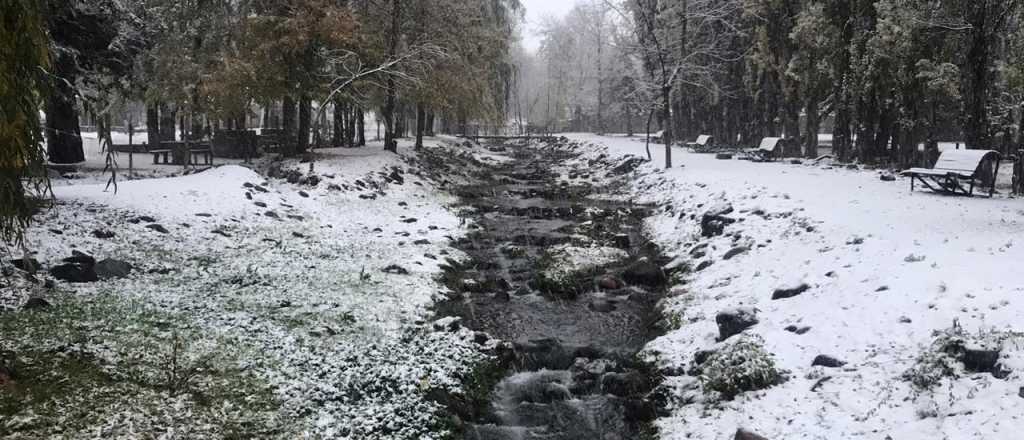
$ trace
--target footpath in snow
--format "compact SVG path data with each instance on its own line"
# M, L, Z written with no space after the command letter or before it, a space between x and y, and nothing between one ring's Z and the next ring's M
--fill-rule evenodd
M673 330L648 345L647 352L666 375L671 414L658 422L665 439L732 439L741 428L771 439L1019 439L1024 428L1024 306L1024 280L1018 275L1024 256L1024 200L998 196L994 199L953 197L924 192L910 192L908 181L882 182L877 172L824 164L754 163L674 150L675 169L662 170L664 145L652 145L654 161L642 167L633 191L637 200L659 204L662 212L647 221L646 227L665 252L692 270L662 306ZM640 139L578 135L571 138L593 144L594 154L646 156Z

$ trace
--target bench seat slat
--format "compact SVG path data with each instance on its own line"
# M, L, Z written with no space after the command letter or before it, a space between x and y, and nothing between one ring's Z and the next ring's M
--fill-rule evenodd
M914 168L903 171L902 174L907 175L916 175L939 176L947 176L951 174L965 178L969 178L973 176L973 172L966 172L958 170L934 169Z

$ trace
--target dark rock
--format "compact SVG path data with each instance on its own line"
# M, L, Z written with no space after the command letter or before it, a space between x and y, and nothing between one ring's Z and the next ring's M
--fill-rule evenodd
M458 331L461 327L461 319L457 318L453 318L449 319L445 319L434 322L432 326L435 331L442 332L446 332L453 333Z
M623 280L628 284L645 286L650 287L659 287L668 282L668 278L661 267L647 260L639 260L628 267L622 275Z
M729 160L733 159L733 154L729 153L719 153L714 157L719 160Z
M789 288L780 288L775 290L772 296L772 300L786 299L794 297L799 295L805 292L811 288L807 283L803 283L797 286Z
M635 372L618 373L613 372L605 373L601 378L600 382L602 392L621 397L625 397L637 395L643 393L649 384L642 374Z
M474 343L480 345L484 345L491 339L486 333L477 331L478 332L474 332L473 339Z
M406 219L402 219L401 222L409 224L414 223L418 221L418 219L414 218L404 218Z
M406 269L396 264L392 264L382 269L383 272L392 274L401 275L408 275L410 272Z
M33 274L40 270L42 266L39 261L34 258L23 257L17 259L9 260L9 263L18 269Z
M629 249L631 245L631 240L628 234L617 234L613 236L613 245L618 248L623 249Z
M212 214L206 213L196 213L195 216L199 217L208 218L212 217Z
M719 312L716 316L716 321L719 331L719 341L725 340L757 324L756 309L750 308L738 308Z
M88 264L67 263L52 267L50 270L50 275L59 280L75 283L85 283L98 281L98 277L94 269L94 265Z
M874 291L877 292L881 292L888 291L890 287L886 286L880 286Z
M638 157L630 157L617 166L611 170L611 174L616 175L622 175L633 172L642 165L645 161L645 159Z
M224 237L231 238L232 236L231 234L221 229L217 229L210 231L214 234L220 235Z
M261 208L266 208L268 205L265 203L260 201L256 201L255 203L254 201L254 205Z
M269 191L265 188L261 186L257 185L252 188L255 190L262 193L268 193Z
M288 214L286 217L292 220L300 221L304 221L305 219L305 217L301 215Z
M803 335L807 333L811 330L811 327L807 326L802 327L794 325L790 325L785 328L786 331L799 335Z
M92 235L97 238L102 239L108 239L113 238L117 235L113 232L108 230L97 229L97 230L92 231Z
M616 308L614 303L610 301L602 299L595 299L590 301L588 305L588 309L595 312L604 313L609 313L615 310Z
M300 232L293 231L292 234L293 237L298 238L306 238L306 235Z
M278 219L281 217L275 212L273 211L268 211L263 214L267 217Z
M702 215L701 224L701 232L703 237L712 237L722 235L725 227L736 222L736 220L725 216L735 211L730 204L722 204L711 208Z
M695 365L702 365L716 352L713 350L700 350L695 353L693 361Z
M147 224L146 228L163 234L168 234L169 232L165 227L159 224L153 223L148 225Z
M96 273L99 278L104 280L116 278L123 278L128 276L132 270L132 266L128 263L120 260L108 258L97 263L94 268Z
M426 239L418 239L420 240L416 240L412 243L415 245L429 245L430 243L430 241Z
M308 193L305 191L300 190L299 192L298 190L298 195L304 198L306 198L310 197Z
M896 176L893 175L888 173L884 173L879 176L880 180L883 181L888 182L892 182L897 180Z
M59 229L52 228L48 230L48 231L56 235L63 235L64 233L64 231Z
M704 270L713 265L713 261L709 260L705 260L698 264L696 268L695 267L695 271L699 272Z
M983 348L963 347L963 351L960 358L966 369L973 372L987 372L992 373L997 371L997 364L999 360L1001 351L1000 349L989 349Z
M745 246L738 246L731 249L723 256L723 260L729 260L738 255L748 252L749 248Z
M847 364L843 361L827 355L817 355L812 362L812 366L820 366L828 368L840 368Z
M600 277L597 282L598 287L604 290L616 290L621 289L625 286L624 282L616 277L609 275L605 275L607 276Z
M767 438L747 430L741 428L737 430L733 440L768 440Z
M23 305L22 309L27 311L32 310L39 310L51 307L51 304L46 300L42 298L36 297L32 297Z
M95 258L83 252L76 250L72 250L72 256L67 258L63 259L64 262L77 264L88 265L90 266L95 264L96 262Z
M136 218L137 222L135 223L155 223L156 219L154 217L148 216L142 215L144 216L139 216Z

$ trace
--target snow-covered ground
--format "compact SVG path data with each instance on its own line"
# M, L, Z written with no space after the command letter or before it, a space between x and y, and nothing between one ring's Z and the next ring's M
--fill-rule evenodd
M676 286L664 307L677 328L649 344L648 351L665 371L690 369L696 352L719 349L737 340L761 340L777 366L789 372L783 384L722 400L703 392L699 379L683 374L665 379L673 394L672 415L658 422L664 439L731 439L738 428L745 428L771 439L1019 439L1024 426L1024 341L1017 332L1024 331L1024 282L1017 274L1024 256L1020 235L1024 228L1024 200L997 195L994 199L953 197L919 191L911 193L906 178L884 183L875 172L822 164L754 163L674 150L675 169L662 170L664 146L653 144L654 162L644 166L633 190L636 198L665 206L664 212L648 220L647 228L667 253L693 268L708 260L712 265L690 275L684 284ZM1011 370L1005 378L970 371L939 353L942 333L962 339L967 348L986 343L1002 348L1000 370ZM740 335L719 343L716 314L740 307L754 309L758 323ZM575 139L595 143L594 153L645 156L643 143L630 138L571 135ZM724 236L701 238L700 216L712 207L731 203L735 224L726 226ZM809 289L793 298L772 300L775 290L805 284ZM948 367L922 387L912 384L934 365ZM811 365L822 354L846 363L841 369ZM707 249L690 252L699 243L707 243Z
M29 296L40 297L53 304L42 312L0 313L0 350L17 352L19 403L11 417L0 417L0 437L25 438L217 438L234 437L424 439L443 437L447 424L438 396L458 392L485 357L469 331L425 322L437 294L446 290L434 280L445 258L462 258L450 253L447 242L464 234L459 219L447 206L455 201L418 174L414 166L376 144L363 149L321 150L314 171L323 180L316 186L291 184L279 179L266 179L246 167L227 165L183 177L121 181L116 195L95 176L55 184L56 205L27 233L27 254L50 267L77 250L99 259L116 258L130 263L134 270L127 278L80 284L58 283L52 287L0 284L0 310L23 306ZM308 173L310 165L287 161L283 168ZM403 155L412 155L408 144L402 143Z

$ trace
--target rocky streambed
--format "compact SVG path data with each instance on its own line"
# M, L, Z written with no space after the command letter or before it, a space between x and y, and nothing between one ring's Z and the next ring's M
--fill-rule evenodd
M590 173L624 174L637 166L600 160L578 161L580 147L563 139L539 142L509 141L488 147L507 160L473 163L473 182L456 188L474 230L455 245L471 257L471 261L446 266L445 282L454 294L438 308L441 314L460 318L462 325L503 342L496 349L500 364L480 378L481 394L476 400L449 405L460 419L460 430L466 439L636 439L654 436L650 424L660 409L654 390L660 381L655 370L636 359L638 351L659 333L657 303L664 295L671 275L662 270L664 259L642 233L642 220L650 214L650 207L589 197L613 189L595 184ZM577 163L564 174L553 170Z

